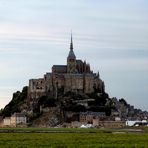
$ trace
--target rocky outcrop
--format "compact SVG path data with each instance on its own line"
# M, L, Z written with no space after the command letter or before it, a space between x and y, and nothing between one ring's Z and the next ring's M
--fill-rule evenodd
M60 122L61 124L62 118L61 114L62 115L60 108L54 107L50 108L47 109L46 107L46 111L45 109L41 111L43 112L42 113L37 119L33 120L32 125L30 126L37 127L53 127L59 124Z

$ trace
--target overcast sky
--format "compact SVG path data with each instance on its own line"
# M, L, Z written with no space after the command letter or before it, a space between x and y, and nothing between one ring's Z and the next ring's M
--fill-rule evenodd
M148 0L0 0L0 108L4 107L11 99L14 91L22 90L23 86L28 85L28 80L34 78L43 77L44 73L50 72L53 64L66 64L66 60L69 50L71 28L73 32L74 51L78 59L87 60L95 73L99 70L102 80L105 82L106 90L109 93L110 97L124 98L129 103L143 110L148 110Z

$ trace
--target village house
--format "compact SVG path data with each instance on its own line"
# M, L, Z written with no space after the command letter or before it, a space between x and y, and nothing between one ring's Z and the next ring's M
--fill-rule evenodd
M73 128L77 128L81 127L82 123L77 121L73 121L72 123L71 121L71 127Z
M27 119L25 115L26 114L20 113L15 113L10 117L6 117L3 119L2 126L5 127L26 127L27 125Z
M27 120L25 114L21 113L14 113L11 117L11 126L14 127L22 126L26 126Z
M104 120L106 121L101 121L98 119L93 119L93 125L94 127L98 127L99 129L99 127L110 128L121 128L126 126L125 121L110 121Z
M83 123L93 123L93 119L99 119L99 120L103 118L105 118L106 114L105 116L105 112L80 112L79 119L80 122Z
M9 117L5 117L3 120L3 127L10 127L11 123L11 118Z

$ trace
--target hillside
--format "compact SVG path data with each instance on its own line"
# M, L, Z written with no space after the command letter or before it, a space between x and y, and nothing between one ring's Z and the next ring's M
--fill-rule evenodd
M1 109L0 114L0 116L7 117L11 116L13 113L18 112L25 112L26 109L27 111L27 98L28 88L26 85L24 88L23 86L22 92L18 91L14 93L13 92L12 100L3 108L5 109Z
M148 117L148 113L146 111L144 112L139 109L134 109L134 107L127 103L123 98L118 100L117 98L109 98L108 94L106 93L99 95L94 93L92 94L84 94L78 95L74 93L70 92L67 93L58 97L58 99L51 98L48 96L42 96L42 97L38 99L36 106L32 108L28 105L27 97L28 91L28 87L26 86L21 90L23 91L18 91L14 93L11 101L1 110L0 115L1 116L6 117L10 116L14 113L17 112L21 112L26 113L30 126L37 127L45 127L49 126L52 127L62 123L65 122L77 121L79 117L78 118L78 114L81 112L86 112L90 111L95 112L105 112L107 116L111 117L115 115L120 117L124 120L128 118L131 119L141 119L145 117ZM72 112L73 114L70 118L66 117L66 112Z

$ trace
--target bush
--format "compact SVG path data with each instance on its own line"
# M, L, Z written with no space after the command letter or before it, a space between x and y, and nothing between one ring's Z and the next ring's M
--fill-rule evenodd
M43 106L44 107L55 107L56 106L55 102L57 101L53 98L52 98L45 96L41 96L43 97L39 98L38 104Z
M67 107L65 107L66 112L67 111L80 112L86 112L86 110L85 106L79 105L71 105Z

